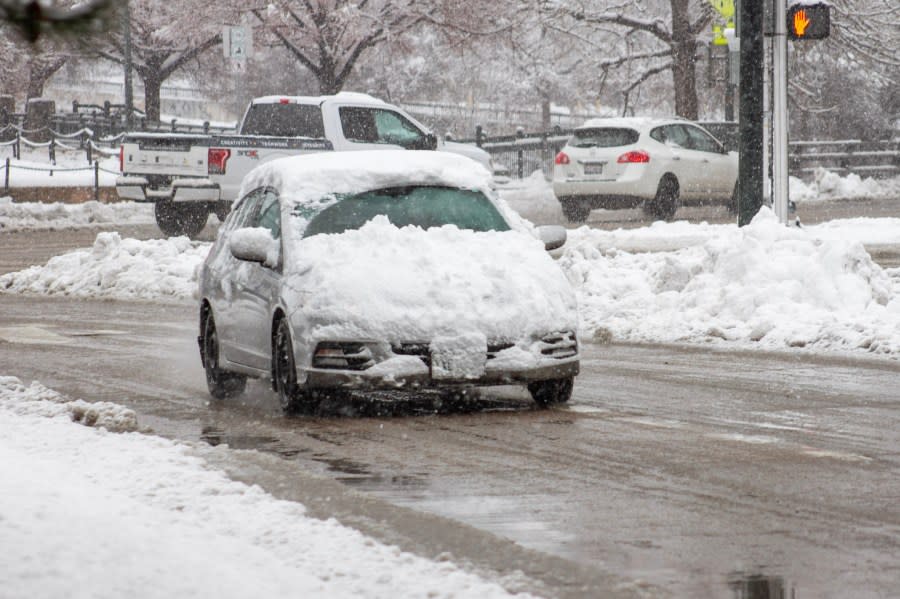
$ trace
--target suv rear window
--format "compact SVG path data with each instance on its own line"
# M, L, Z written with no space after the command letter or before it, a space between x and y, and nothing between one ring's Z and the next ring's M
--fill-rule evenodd
M575 130L574 134L568 145L574 147L613 147L630 145L635 143L639 140L639 135L638 131L627 128L585 128Z
M241 131L245 135L256 135L282 137L299 137L320 138L324 137L324 126L320 107L316 105L289 103L264 103L251 105L245 117Z

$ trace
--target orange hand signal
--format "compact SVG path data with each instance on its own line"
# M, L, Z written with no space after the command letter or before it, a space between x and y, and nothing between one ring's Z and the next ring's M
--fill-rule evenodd
M795 34L799 37L805 36L805 32L810 22L806 15L806 10L800 10L795 13L794 18L794 28Z

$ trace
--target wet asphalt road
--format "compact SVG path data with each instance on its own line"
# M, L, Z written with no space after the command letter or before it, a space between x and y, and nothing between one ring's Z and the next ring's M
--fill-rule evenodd
M136 409L141 423L162 435L210 447L210 458L242 480L259 484L275 495L303 501L316 516L334 516L384 540L433 558L445 553L477 570L502 574L511 586L564 597L622 596L747 597L897 597L900 566L900 365L894 360L723 351L702 347L585 344L583 368L570 406L538 411L518 388L463 396L359 394L348 404L324 405L317 413L284 418L267 386L255 382L241 399L210 403L197 355L195 305L71 300L0 295L0 373L36 381L78 398L115 401ZM0 271L14 270L91 242L96 232L4 233L0 238ZM211 451L224 446L260 452ZM122 235L153 234L139 227Z

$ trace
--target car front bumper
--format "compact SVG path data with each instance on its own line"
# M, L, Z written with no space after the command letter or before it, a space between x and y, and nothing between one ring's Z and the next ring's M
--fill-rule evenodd
M525 368L512 368L504 366L492 367L489 361L485 366L484 373L476 378L435 378L432 369L423 363L423 368L386 376L375 371L359 371L311 368L306 370L306 387L311 388L329 388L340 387L358 389L410 389L461 386L484 386L527 383L536 381L575 377L580 371L580 357L576 355L568 358L543 360L538 365Z

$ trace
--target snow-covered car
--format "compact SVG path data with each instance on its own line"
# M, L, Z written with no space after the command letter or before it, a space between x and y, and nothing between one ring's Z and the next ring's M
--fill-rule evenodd
M738 157L703 128L690 121L622 117L590 120L577 129L556 157L553 172L553 190L567 219L572 222L584 222L592 209L605 208L610 209L642 207L645 214L658 219L670 220L680 205L694 203L721 203L733 210L738 174Z
M342 396L350 389L470 386L523 383L541 406L568 401L579 366L576 306L572 287L548 251L566 242L563 227L531 227L494 195L488 170L464 156L424 151L374 151L315 154L279 159L255 168L244 180L239 200L223 224L200 273L200 351L211 396L222 398L243 392L247 377L269 378L286 412L328 396Z

